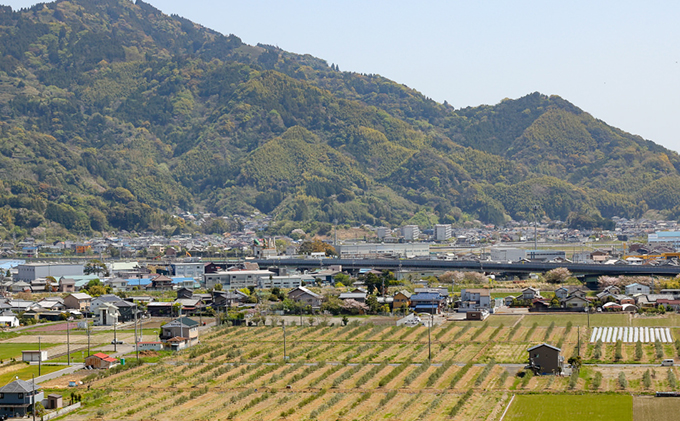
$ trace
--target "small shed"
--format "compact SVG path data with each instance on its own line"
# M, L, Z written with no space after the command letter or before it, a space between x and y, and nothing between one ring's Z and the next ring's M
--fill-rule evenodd
M62 395L58 394L50 394L47 398L47 404L46 409L58 409L63 407L63 400Z
M48 352L44 350L23 350L22 353L22 361L27 362L33 362L46 361L48 358Z
M482 310L476 310L472 311L468 311L466 314L466 320L473 320L482 321L486 319L489 315L488 311Z
M527 350L529 354L529 365L528 367L538 374L559 374L562 372L564 357L560 355L561 349L545 343L530 348Z
M147 351L151 350L155 351L159 351L163 350L163 343L159 341L146 341L144 342L138 342L138 350L141 351Z
M106 354L102 353L98 353L93 355L92 355L85 358L85 366L89 366L98 369L108 369L118 364L118 360Z

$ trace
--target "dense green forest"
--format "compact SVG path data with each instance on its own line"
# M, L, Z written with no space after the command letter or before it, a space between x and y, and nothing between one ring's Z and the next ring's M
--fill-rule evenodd
M606 124L561 98L535 93L494 105L453 110L382 76L346 72L315 57L290 53L268 45L247 46L237 36L220 34L177 16L168 16L142 0L62 0L16 11L2 6L0 13L0 236L46 229L53 234L101 232L111 230L151 230L168 233L194 229L172 215L182 211L208 211L223 215L260 211L274 215L279 221L386 224L481 221L501 225L507 220L529 218L536 204L542 216L575 223L604 224L611 216L638 217L652 210L674 218L680 216L680 157L674 152Z

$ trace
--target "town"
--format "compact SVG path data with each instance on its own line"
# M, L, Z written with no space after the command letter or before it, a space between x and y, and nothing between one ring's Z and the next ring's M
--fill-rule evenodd
M129 409L87 404L99 396L99 386L129 383L123 378L169 372L168 364L202 362L194 377L184 374L169 382L199 389L175 404L195 408L191 402L220 384L233 388L231 418L246 419L249 408L263 401L276 402L274 391L282 387L290 393L301 388L315 393L276 415L316 417L344 398L357 401L332 414L345 415L365 400L405 400L402 389L433 390L424 400L435 406L456 399L448 414L496 418L512 404L508 391L560 390L630 391L676 393L674 362L680 351L680 338L676 329L680 304L680 276L653 275L659 267L678 273L680 232L661 229L675 227L674 223L618 220L616 231L573 232L541 226L489 233L480 227L454 232L451 226L440 225L421 233L416 225L395 229L360 227L371 235L360 241L329 236L326 241L301 237L258 237L248 230L218 237L119 236L47 245L31 238L3 246L0 287L0 360L0 416L87 417L109 413L135 417L171 417L165 409ZM556 267L544 272L451 270L426 266L431 260L503 263L525 267L533 262L549 263ZM596 269L574 274L566 267L581 262L589 268L616 268L618 275L598 275ZM596 369L602 363L623 363L617 382L602 383L613 374L608 368ZM410 266L392 270L361 263L394 261ZM343 369L343 374L328 381L309 375L327 367L329 375ZM670 367L666 378L652 377L655 365ZM337 389L359 387L369 392L341 392ZM478 397L471 395L476 386L488 391ZM258 394L244 385L261 383ZM451 397L434 393L440 390L450 391ZM330 401L320 398L330 390ZM339 264L352 260L351 268Z

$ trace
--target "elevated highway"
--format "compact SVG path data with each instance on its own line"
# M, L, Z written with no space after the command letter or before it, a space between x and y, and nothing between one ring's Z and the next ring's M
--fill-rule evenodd
M576 275L596 276L605 275L616 276L620 275L657 276L673 277L680 274L680 266L609 265L596 264L523 262L519 263L507 263L483 261L457 261L414 259L336 259L326 258L324 259L264 259L248 260L257 263L262 267L294 267L302 269L310 269L328 267L332 265L342 265L344 270L357 270L361 268L369 268L395 270L401 269L422 270L475 271L482 272L502 272L510 274L524 274L538 272L546 272L552 269L564 267Z

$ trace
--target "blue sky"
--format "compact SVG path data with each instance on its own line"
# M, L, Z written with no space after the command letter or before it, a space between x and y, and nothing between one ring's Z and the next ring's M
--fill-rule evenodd
M292 52L313 55L339 65L341 70L379 74L415 89L439 102L447 101L456 108L497 103L504 98L517 98L536 91L559 95L607 123L661 144L680 152L680 27L676 22L680 12L680 1L576 1L562 2L528 1L415 1L241 0L147 0L168 15L174 13L226 34L233 33L249 44L272 44ZM30 6L34 1L4 0L14 8Z

